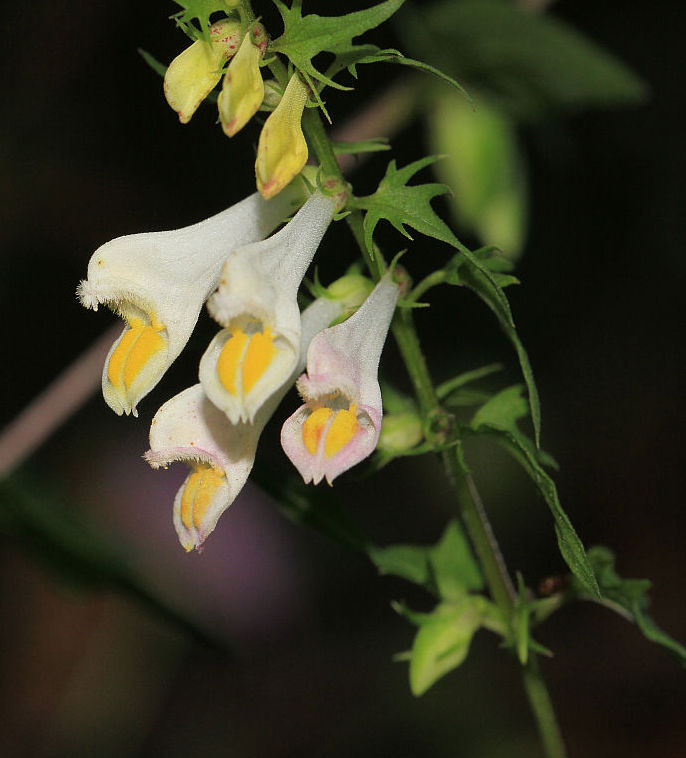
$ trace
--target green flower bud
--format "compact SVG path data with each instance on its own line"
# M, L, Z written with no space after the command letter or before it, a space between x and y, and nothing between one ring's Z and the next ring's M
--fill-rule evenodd
M366 277L358 274L347 274L332 283L326 290L326 296L334 300L341 302L346 311L352 311L360 307L374 288L373 282Z
M421 419L415 411L406 411L384 415L378 447L382 451L390 453L399 453L415 447L423 438Z

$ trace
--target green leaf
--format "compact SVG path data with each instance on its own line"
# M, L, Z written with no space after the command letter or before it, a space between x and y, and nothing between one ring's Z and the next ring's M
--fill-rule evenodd
M443 400L456 390L481 379L494 373L502 370L502 365L498 363L494 363L462 373L443 383L436 388L436 393L439 399Z
M513 386L500 392L485 404L475 415L471 423L471 428L475 433L491 437L508 451L522 466L534 482L547 504L553 516L558 543L561 554L572 572L592 595L599 597L600 592L593 567L580 540L560 503L556 487L552 479L543 469L542 464L549 465L550 457L535 448L533 443L518 428L517 421L527 413L527 404L521 393L521 386Z
M451 208L458 223L463 229L475 233L483 244L496 246L512 258L517 258L521 252L526 234L528 200L524 164L512 123L503 113L483 99L478 99L473 106L451 92L444 92L434 99L434 105L427 114L433 152L445 154L447 158L434 167L438 176L452 188Z
M419 628L413 644L409 670L410 687L413 694L418 697L428 690L436 681L460 665L466 657L474 634L481 624L481 602L483 598L472 596L465 596L456 603L447 603L437 606L429 620L425 620Z
M467 287L477 294L494 313L503 331L513 346L519 359L520 366L527 388L529 405L534 431L536 446L540 446L540 403L539 396L528 354L514 326L502 309L500 303L494 297L492 288L479 271L465 266L463 261L458 254L453 260L454 270L453 278L448 280L451 283Z
M210 25L210 16L216 12L223 12L226 16L228 9L226 3L222 0L175 0L173 1L183 9L173 16L183 27L190 24L193 29L192 21L197 20L199 24L201 33L203 37L207 38L208 29Z
M611 550L603 546L594 546L587 551L589 559L595 570L602 594L602 599L590 598L617 612L636 623L642 633L647 639L660 645L679 659L682 664L686 666L686 648L659 628L647 612L650 602L648 593L652 582L645 579L622 579L615 569L615 557ZM583 586L573 581L571 590L583 598L585 595Z
M283 34L269 45L269 53L277 52L286 55L297 69L303 73L308 80L315 80L340 89L347 89L316 69L311 60L321 52L329 52L338 55L348 55L351 61L356 60L355 55L363 47L366 55L374 48L353 45L352 39L381 24L399 9L405 0L388 0L365 10L344 15L323 17L316 14L302 15L302 0L294 0L289 9L282 0L274 0L283 20L284 28Z
M426 585L430 579L430 571L428 559L428 551L425 546L398 544L385 547L379 547L371 546L368 550L368 556L376 566L380 574L385 575L391 574L408 580L419 585Z
M137 51L141 56L147 65L154 71L163 78L164 78L168 67L163 64L148 52L141 48L138 48Z
M470 590L483 590L484 582L479 567L473 557L470 546L458 522L453 520L447 526L440 541L434 547L430 549L428 555L436 585L442 599L449 601L458 600Z
M332 142L333 151L335 155L357 154L384 151L390 150L390 146L387 138L381 137L357 142Z
M572 28L548 14L528 12L509 0L445 0L411 13L409 8L399 20L399 27L408 50L413 54L438 66L456 79L473 83L519 118L539 118L555 112L575 110L591 107L620 105L639 102L645 96L646 88L641 80L612 55Z
M407 186L407 182L420 170L438 160L438 156L428 156L398 169L394 160L389 163L385 175L374 194L364 197L351 199L349 206L366 210L363 226L367 250L376 263L379 274L384 269L377 256L373 240L373 234L379 222L384 219L405 236L412 239L405 225L452 246L459 251L455 258L454 270L460 269L460 283L476 292L493 311L506 334L515 348L528 389L530 408L537 446L540 438L540 407L538 394L528 356L517 334L507 298L495 275L483 261L460 242L449 228L438 216L430 204L432 199L449 191L447 186L435 183Z

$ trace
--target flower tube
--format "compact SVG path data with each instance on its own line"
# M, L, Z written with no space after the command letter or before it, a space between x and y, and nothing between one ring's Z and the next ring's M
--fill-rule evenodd
M157 383L182 350L191 334L204 302L217 285L222 265L231 247L262 239L292 212L302 198L302 188L293 187L273 201L264 201L257 192L213 217L179 230L135 234L120 237L101 246L90 259L87 278L78 285L77 294L83 306L97 310L99 304L105 304L125 320L126 326L106 357L102 379L103 396L108 405L119 415L123 413L137 415L136 405Z
M222 270L218 291L208 300L210 314L224 327L210 343L200 362L200 380L208 397L234 423L253 420L260 407L288 381L297 363L300 350L301 324L297 298L298 287L337 208L337 199L317 191L308 200L289 223L281 230L266 240L237 249L229 254Z
M171 62L164 76L164 94L171 108L177 112L181 123L187 123L191 118L201 103L219 82L223 65L238 49L240 42L241 22L224 19L212 25L209 30L209 41L197 39Z
M310 345L307 355L307 374L303 374L297 382L298 389L305 402L283 425L281 433L282 447L305 481L317 484L325 477L330 485L336 477L371 454L378 443L382 419L382 401L377 375L379 360L398 296L398 288L387 273L356 313L347 320L316 335Z
M291 78L277 107L267 119L260 134L255 168L258 191L266 198L275 196L303 169L308 157L308 149L301 125L302 116L309 94L309 89L296 72Z
M298 362L288 381L259 410L252 424L242 423L234 424L206 397L200 384L188 388L162 406L153 419L150 431L150 449L144 456L153 468L166 467L177 460L187 463L191 470L178 491L174 501L173 522L181 544L186 551L200 549L222 514L232 503L243 487L252 468L260 434L284 395L304 366L307 347L315 334L337 318L343 311L343 302L321 297L303 312L301 350Z
M266 31L259 23L246 34L237 53L231 61L224 77L222 89L217 101L220 119L224 133L231 137L241 130L262 105L265 90L259 64L267 44Z

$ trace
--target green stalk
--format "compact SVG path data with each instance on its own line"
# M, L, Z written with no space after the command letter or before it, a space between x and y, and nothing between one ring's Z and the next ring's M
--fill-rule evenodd
M467 527L491 594L507 624L513 620L516 595L496 539L492 530L473 479L461 460L461 449L459 445L441 453L446 472L453 485L462 517ZM441 408L414 325L411 309L398 309L393 322L393 334L412 382L425 424L428 439L439 442L448 435L453 442L456 436L451 417ZM547 758L566 758L567 754L557 722L552 703L534 653L530 652L527 663L521 666L524 687ZM303 117L303 128L325 174L344 180L318 110L308 108ZM370 271L377 281L385 272L369 254L364 240L363 219L359 209L345 217ZM418 285L419 295L435 283L430 279Z

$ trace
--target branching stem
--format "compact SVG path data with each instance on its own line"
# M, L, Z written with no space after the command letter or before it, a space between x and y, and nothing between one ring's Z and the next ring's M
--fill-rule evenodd
M473 543L491 594L508 625L512 621L516 596L510 577L472 477L461 459L461 449L458 442L458 447L443 451L442 456L446 472L453 485L460 511ZM411 309L399 309L393 322L393 334L413 385L419 406L423 416L428 439L440 440L442 434L450 434L455 440L455 430L450 417L441 407L428 368L414 324ZM547 758L565 758L567 754L557 722L552 703L534 653L530 652L528 662L521 666L524 687ZM318 111L309 108L304 115L303 126L310 145L314 150L325 174L344 179ZM362 214L357 209L347 216L347 222L371 273L377 281L384 273L381 267L382 256L371 256L365 243ZM429 276L417 285L411 296L415 301L424 292L439 282Z

